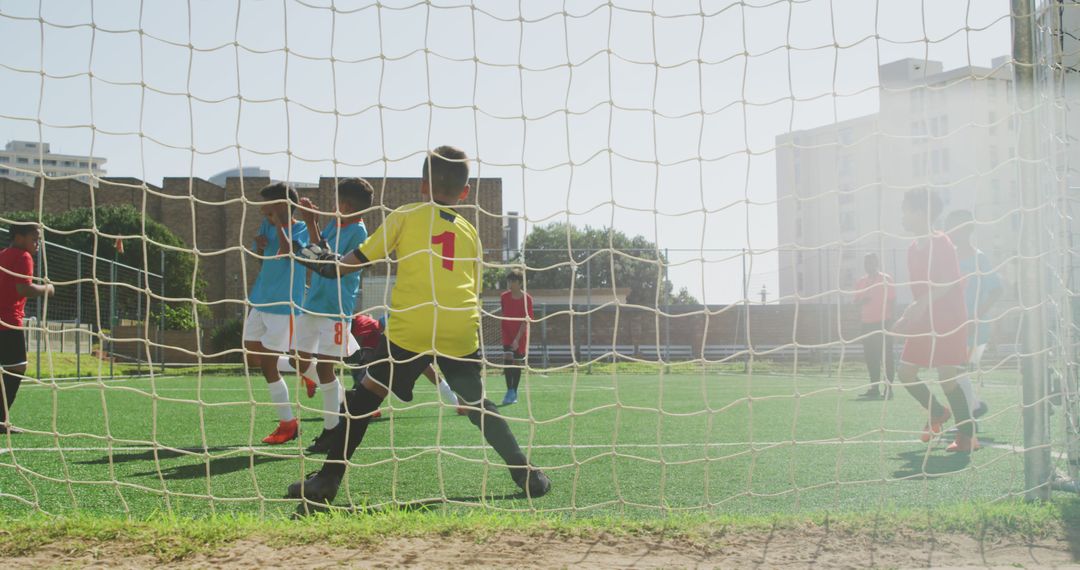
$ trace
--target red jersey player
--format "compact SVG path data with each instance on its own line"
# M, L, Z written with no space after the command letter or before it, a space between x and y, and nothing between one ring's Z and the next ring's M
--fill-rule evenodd
M899 379L906 389L928 410L930 418L921 439L926 442L941 432L942 426L955 412L957 428L956 440L946 448L951 452L970 452L979 448L965 395L955 381L964 373L968 361L967 322L964 294L964 280L959 267L957 251L947 234L932 229L933 221L939 216L942 206L939 198L925 189L915 189L905 193L902 205L902 223L906 231L917 236L908 249L908 271L914 300L894 326L893 331L906 336L899 371ZM926 384L919 381L918 372L926 368L936 368L941 385L951 408L939 404Z
M521 269L514 269L507 276L508 290L501 294L501 327L505 369L504 369L507 391L502 402L504 406L516 403L521 376L527 353L529 323L533 316L533 298L523 291L524 277Z
M33 283L34 259L40 244L40 230L36 224L13 224L9 230L11 246L0 251L0 368L2 372L2 382L3 400L0 404L0 434L12 434L21 432L10 424L9 414L27 367L26 342L22 328L26 299L34 297L51 296L55 290L51 284L37 285Z

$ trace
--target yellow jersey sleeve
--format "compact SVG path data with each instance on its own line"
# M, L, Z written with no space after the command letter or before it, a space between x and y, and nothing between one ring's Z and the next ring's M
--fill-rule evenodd
M375 261L387 258L389 254L397 249L400 241L402 226L402 214L396 210L386 216L383 224L357 248L357 251L369 261Z

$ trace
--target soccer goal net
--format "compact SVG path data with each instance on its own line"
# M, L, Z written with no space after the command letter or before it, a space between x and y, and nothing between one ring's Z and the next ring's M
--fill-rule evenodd
M0 444L0 512L127 514L292 511L289 485L315 472L345 473L334 507L379 509L415 505L606 515L682 512L795 513L999 501L1071 490L1078 461L1074 207L1079 8L1072 0L789 0L505 2L491 1L72 2L0 2L0 225L5 226L0 278L4 421ZM358 274L325 276L298 262L322 238L323 247L370 261ZM523 492L506 468L515 446L552 481L550 493ZM343 460L327 448L360 437ZM374 383L394 393L378 404Z

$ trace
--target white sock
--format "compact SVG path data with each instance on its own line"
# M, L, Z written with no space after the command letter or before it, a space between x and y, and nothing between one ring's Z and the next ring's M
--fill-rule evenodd
M316 362L313 357L312 359L308 361L308 364L301 373L303 377L314 380L317 379L317 375L315 367L316 366Z
M458 402L456 395L444 379L440 379L438 385L438 389L442 403L452 406L456 406Z
M279 372L294 372L295 368L291 365L290 360L288 356L279 356L277 368Z
M974 412L978 406L979 402L968 374L964 374L955 380L956 383L963 392L969 408L969 412L973 418L974 416Z
M340 396L341 392L341 385L336 376L331 383L320 384L320 390L322 394L323 404L324 429L330 430L337 426L340 418L338 414L342 400Z
M271 400L274 404L281 421L288 421L294 419L293 412L291 406L288 386L283 380L279 379L278 381L267 384Z

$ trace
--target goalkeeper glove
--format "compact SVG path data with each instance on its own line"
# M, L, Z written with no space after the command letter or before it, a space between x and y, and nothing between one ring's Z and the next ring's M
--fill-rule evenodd
M310 244L304 245L294 239L293 246L297 256L297 262L301 265L311 270L322 277L330 279L337 279L339 275L336 266L341 258L341 256L317 244Z

